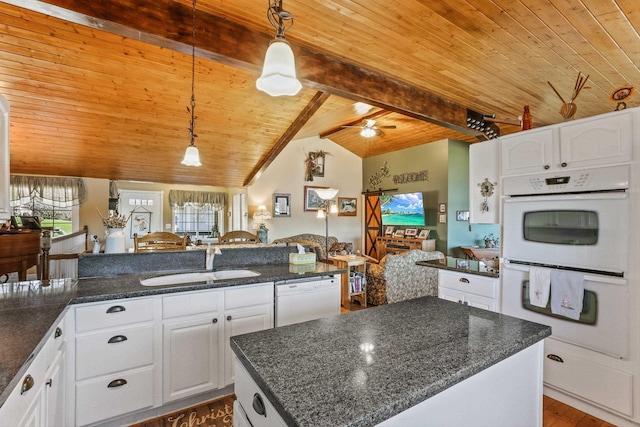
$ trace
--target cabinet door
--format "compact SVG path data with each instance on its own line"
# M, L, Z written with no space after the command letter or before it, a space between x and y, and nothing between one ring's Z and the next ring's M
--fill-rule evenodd
M474 307L492 311L497 311L496 300L489 298L471 294L465 294L464 299L464 303Z
M633 122L633 112L624 112L614 116L580 122L575 124L570 124L560 127L560 162L562 167L573 168L610 165L618 163L631 161L633 134L632 130Z
M464 293L444 287L439 287L439 298L458 303L463 303L464 299Z
M219 371L222 355L219 343L220 325L219 313L211 313L210 315L200 316L186 320L164 321L163 329L163 402L168 402L220 387Z
M230 346L230 337L247 333L268 329L273 327L273 304L262 305L245 308L225 311L224 336L224 384L225 386L234 382L233 353Z
M500 188L498 185L500 176L499 157L499 139L494 139L480 143L472 144L469 148L469 188L470 192L469 203L470 223L499 223L500 193ZM492 190L492 195L483 196L483 191ZM486 209L482 208L486 202Z
M65 412L65 407L66 393L64 369L65 359L65 350L59 352L50 366L47 372L44 390L45 418L45 425L51 427L62 426L66 425Z
M501 138L501 166L503 176L524 174L528 173L541 172L555 168L553 162L554 157L553 136L553 129L544 129L542 130L529 130L513 135L506 136Z

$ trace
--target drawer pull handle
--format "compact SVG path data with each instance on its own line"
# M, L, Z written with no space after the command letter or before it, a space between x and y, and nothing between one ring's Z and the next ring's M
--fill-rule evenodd
M561 163L561 167L567 167L567 163L566 162L562 162L564 163Z
M33 377L32 377L29 373L24 379L22 383L21 390L21 395L25 393L31 389L35 384L35 381Z
M106 312L107 314L123 312L126 311L126 308L120 305L116 305L109 308Z
M229 317L228 315L226 319L229 321L233 320L232 319L232 317L230 314Z
M460 282L465 283L469 283L469 280L466 278L463 277L459 279Z
M123 386L127 384L127 381L124 379L117 379L112 381L108 384L108 388L113 388Z
M213 322L214 324L218 322L218 320L219 319L215 318L212 320L212 324Z
M549 165L545 165L544 168L546 170L550 169L550 166Z
M109 339L108 342L110 344L123 342L128 340L128 338L126 336L122 335L116 335Z
M54 339L56 339L62 336L62 329L60 327L56 327L56 329L54 335Z
M554 354L549 354L545 357L549 358L549 359L560 363L564 363L563 359L559 356Z
M263 401L261 396L257 393L255 393L253 398L253 402L252 405L255 412L259 414L266 417L266 408Z
M52 379L50 379L44 384L50 387L52 387Z

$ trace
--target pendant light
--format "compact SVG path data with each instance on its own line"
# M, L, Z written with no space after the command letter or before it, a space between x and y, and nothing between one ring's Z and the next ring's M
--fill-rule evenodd
M201 166L198 149L195 145L195 139L197 136L194 131L196 115L195 114L195 109L196 105L194 91L195 93L195 42L196 0L193 0L193 13L192 36L192 70L190 106L187 106L187 110L190 114L190 125L189 127L190 143L185 152L184 158L181 163L188 166Z
M275 0L269 5L267 16L269 23L273 26L276 31L275 39L271 42L265 56L265 60L261 77L256 81L256 86L259 90L263 91L272 96L280 96L285 95L292 96L297 94L303 85L296 79L295 61L292 49L285 39L285 33L293 24L293 17L289 12L282 10L282 0ZM285 21L291 22L285 28Z

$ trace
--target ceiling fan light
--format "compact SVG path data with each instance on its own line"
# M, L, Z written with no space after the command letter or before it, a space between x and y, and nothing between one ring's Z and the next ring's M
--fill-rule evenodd
M279 37L272 41L266 53L262 74L256 83L256 87L260 90L272 96L283 96L281 95L293 96L297 94L302 87L301 83L296 79L295 61L292 49L283 37Z
M195 145L189 145L186 150L184 157L181 163L187 166L201 166L199 155L199 151Z
M376 136L377 134L376 130L370 127L365 127L361 130L360 134L362 137L369 138Z

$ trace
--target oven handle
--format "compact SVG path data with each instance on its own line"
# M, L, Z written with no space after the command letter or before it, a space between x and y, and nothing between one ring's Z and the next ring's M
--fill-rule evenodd
M583 280L588 281L611 284L616 285L627 285L627 280L623 278L612 277L607 275L605 276L596 276L585 274ZM527 272L528 273L532 264L524 264L523 262L513 263L510 259L505 259L503 264L503 268L505 268L517 271ZM535 266L538 266L553 269L558 269L558 266L539 264L536 263Z
M611 191L579 193L569 193L550 195L551 194L537 195L509 195L505 196L504 201L505 204L514 203L519 203L533 201L539 202L550 201L600 200L624 200L629 198L628 193L624 190L611 190Z

